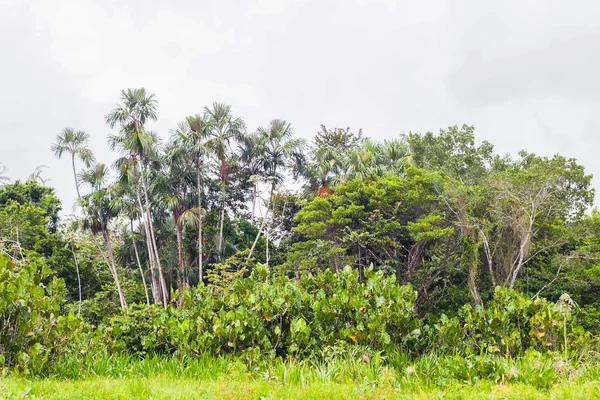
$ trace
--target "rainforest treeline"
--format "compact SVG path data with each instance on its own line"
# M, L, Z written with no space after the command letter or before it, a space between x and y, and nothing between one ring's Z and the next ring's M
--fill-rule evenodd
M0 185L0 263L3 324L0 330L0 361L9 365L26 365L28 359L60 357L69 331L92 336L114 350L144 353L151 351L199 353L248 351L278 354L298 354L339 341L381 348L392 344L413 352L436 350L475 352L491 348L511 356L529 348L561 350L592 340L600 321L600 217L595 210L591 177L576 160L557 155L548 158L524 151L515 156L496 154L492 143L477 141L473 126L451 127L435 133L393 135L385 141L371 140L359 130L321 126L310 141L295 135L291 122L276 118L259 127L248 127L230 106L217 102L185 118L168 133L146 129L159 115L157 96L143 89L123 90L114 110L107 110L105 121L112 131L106 139L117 160L109 165L95 158L84 127L66 127L48 148L72 167L76 204L63 204L37 173L25 181L11 181L4 171ZM73 216L61 219L60 210L73 207ZM48 334L44 323L53 324L57 337Z

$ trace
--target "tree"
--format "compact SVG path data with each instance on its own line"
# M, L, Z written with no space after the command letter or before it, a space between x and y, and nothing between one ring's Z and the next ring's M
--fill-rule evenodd
M220 257L222 257L223 240L223 226L225 215L225 206L227 182L228 177L231 171L231 148L232 142L243 139L246 128L245 121L241 118L234 118L231 111L231 106L220 103L213 103L212 108L205 107L205 113L210 127L208 131L209 136L205 144L206 150L215 158L218 163L219 167L218 175L220 180L221 188L219 231L217 250Z
M136 159L129 156L125 156L116 160L115 165L117 172L117 183L118 187L122 192L124 196L119 196L118 201L114 203L116 207L120 207L120 212L126 212L130 221L130 226L136 257L139 257L133 231L133 217L138 222L140 227L142 227L145 234L145 239L151 282L151 288L154 302L159 303L163 302L163 298L162 291L157 269L156 256L150 235L150 231L145 215L140 193L140 185L141 174ZM140 270L143 275L143 273L140 264Z
M488 261L494 264L495 281L513 289L523 267L537 255L549 249L556 248L566 243L569 237L561 228L566 222L582 217L585 211L593 202L593 192L590 188L591 178L575 160L557 156L550 158L537 156L522 151L519 159L502 166L500 170L495 170L488 182L495 200L490 207L491 217L496 227L495 231L498 236L494 235L486 240L495 244L497 251L488 256Z
M149 121L156 121L156 115L157 101L154 94L149 93L143 88L129 89L121 91L121 103L106 116L105 121L112 128L119 124L120 129L118 134L109 136L109 144L112 149L118 148L121 152L126 154L135 161L140 172L140 180L143 194L144 226L148 229L146 237L149 241L148 246L154 257L157 267L163 305L166 307L169 295L165 281L155 236L147 184L147 176L145 162L149 154L153 151L152 147L157 140L156 136L145 131L145 124Z
M16 181L12 183L0 186L0 251L8 254L14 259L26 259L28 251L35 253L35 248L57 232L59 218L58 214L61 208L60 202L52 189L31 179L24 182Z
M412 282L418 287L428 279L419 276L418 268L422 266L422 248L428 241L449 235L453 232L436 213L437 199L434 188L439 176L413 167L408 172L406 178L390 175L379 177L366 181L356 178L336 187L335 193L322 198L318 196L302 208L294 218L299 224L293 228L302 238L292 245L287 261L302 268L330 268L337 272L346 265L351 265L361 270L370 264L393 271L401 282Z
M90 186L92 192L80 198L80 205L83 211L85 226L90 229L95 242L97 234L101 232L108 255L108 260L105 256L105 261L110 271L115 283L120 302L122 308L127 309L127 303L123 292L121 286L110 235L109 224L117 215L112 204L116 193L114 189L106 186L107 180L107 167L103 164L96 164L80 173L79 178L81 182Z
M307 181L305 188L306 193L315 194L320 196L331 193L330 185L342 182L340 178L344 175L349 163L349 156L363 144L362 129L356 135L348 128L344 129L336 128L329 130L325 125L321 125L321 130L316 134L310 155L310 159L300 164L298 169L300 173Z
M249 179L252 183L252 203L251 220L254 220L256 211L256 201L258 197L258 190L259 184L265 177L265 172L263 162L266 150L265 147L265 136L256 132L246 136L239 146L241 162L249 175Z
M198 269L199 283L203 281L204 273L204 258L203 235L204 212L202 205L202 200L204 191L203 178L207 161L206 157L208 152L206 145L206 141L209 136L211 128L211 119L206 115L202 116L197 114L196 115L187 117L185 121L179 123L177 131L174 134L176 143L185 148L190 156L195 167L196 173L197 208L198 234Z
M259 231L251 249L248 257L251 257L261 232L265 227L268 222L271 211L275 189L276 185L282 183L285 177L283 173L286 167L292 167L299 164L298 160L302 159L302 151L305 146L305 140L293 137L293 131L290 124L283 120L276 119L271 121L267 128L259 127L257 140L260 144L258 147L262 150L258 157L266 179L270 185L270 192L265 215ZM266 263L269 264L269 252L268 248L269 236L267 231Z
M133 186L128 184L128 181L122 179L115 184L114 188L116 195L111 203L111 207L119 214L124 214L129 222L129 227L135 258L141 277L147 304L151 305L146 280L145 273L142 266L136 240L136 233L134 229L134 221L138 220L142 212L137 200L136 196L133 192ZM157 284L152 273L151 275L153 280L152 285L152 291L155 302L160 302L159 290L157 292ZM123 168L123 164L118 165Z
M77 176L75 161L76 156L86 167L90 167L95 162L93 154L89 148L89 135L85 132L80 130L76 131L72 128L66 127L61 133L57 135L56 143L51 146L52 150L59 159L66 153L70 153L73 173L78 198L81 198Z
M190 196L194 180L194 172L190 164L187 163L186 151L175 142L170 142L164 149L164 153L161 164L164 166L159 172L154 180L153 185L158 189L157 191L160 195L159 201L170 211L176 236L177 255L179 274L179 286L180 290L189 285L189 281L185 272L185 267L183 251L183 227L186 222L195 219L194 211L190 209L191 200Z
M407 164L408 154L408 146L405 140L394 140L377 143L367 140L360 146L353 149L348 153L346 162L344 166L344 171L341 175L341 180L345 180L352 179L357 177L363 179L388 174L400 176L404 174L404 169Z

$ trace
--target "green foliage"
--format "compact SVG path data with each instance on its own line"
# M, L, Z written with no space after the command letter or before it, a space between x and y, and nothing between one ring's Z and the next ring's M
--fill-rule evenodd
M542 298L532 299L514 290L497 287L493 300L482 306L473 307L468 304L461 308L456 317L450 318L442 314L437 321L427 327L426 335L429 339L429 348L443 353L480 354L499 354L510 357L520 355L525 351L530 349L542 352L560 349L563 336L564 321L572 319L570 309L564 301L554 304ZM584 349L590 342L591 336L577 325L568 324L568 340L575 348Z
M59 317L60 305L65 293L64 285L61 280L54 278L47 282L50 272L48 268L44 266L40 267L33 262L17 266L6 256L0 255L0 360L3 367L14 367L26 371L42 371L52 356L55 346L61 347L59 337L63 331L70 335L74 330L65 329L70 317Z
M336 275L329 271L303 276L300 282L283 277L270 277L265 267L258 264L249 278L235 278L228 289L212 290L206 286L185 292L182 308L144 308L133 310L111 320L105 333L112 349L127 349L141 355L147 352L173 352L181 354L200 354L206 352L213 354L238 353L252 355L305 355L340 342L353 343L379 349L413 344L419 335L419 320L414 313L413 306L416 296L411 287L397 285L393 277L386 277L383 273L367 269L363 283L358 283L358 273L348 268Z

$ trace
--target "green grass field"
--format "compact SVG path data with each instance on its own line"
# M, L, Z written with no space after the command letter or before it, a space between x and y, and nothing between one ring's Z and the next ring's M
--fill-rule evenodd
M342 356L327 359L283 359L279 358L251 360L228 356L216 357L206 354L195 357L152 355L141 358L128 355L115 356L105 353L84 355L75 362L70 358L57 361L51 373L42 376L26 371L6 371L0 378L0 399L36 398L41 399L327 399L487 399L600 399L600 367L594 360L566 362L562 359L535 353L516 359L488 356L470 357L446 356L431 354L412 359L398 353L384 361L378 354L367 356L361 352L350 350Z
M303 384L287 384L273 380L259 379L255 380L237 377L230 379L226 376L210 380L181 379L173 376L159 375L148 377L120 378L92 378L80 380L56 380L52 379L30 380L15 378L1 378L0 399L34 398L39 399L228 399L359 399L521 399L600 399L600 381L575 384L558 384L547 390L540 390L528 385L518 384L500 385L484 382L473 385L458 385L446 387L421 389L412 385L404 385L393 382L385 382L375 385L356 383L315 382Z

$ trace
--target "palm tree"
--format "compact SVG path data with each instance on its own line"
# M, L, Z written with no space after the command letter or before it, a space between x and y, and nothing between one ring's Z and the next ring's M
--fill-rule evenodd
M83 131L76 131L72 128L64 128L62 132L58 134L56 143L52 144L51 148L57 158L61 159L65 151L71 155L71 162L76 191L79 200L81 197L75 163L76 156L86 167L90 167L94 160L93 152L89 148L89 135ZM77 273L79 292L79 304L78 315L80 314L82 297L81 290L81 277L80 279L78 260L74 248L73 242L71 240L71 251L74 258ZM100 246L97 246L99 251Z
M250 175L249 179L250 179L253 185L251 221L254 220L256 207L256 202L258 195L258 185L265 175L263 161L266 150L265 145L265 137L257 132L248 135L239 143L240 160L246 170Z
M79 181L90 186L91 192L86 195L81 197L79 201L84 214L84 225L91 230L93 240L98 248L100 247L96 238L97 234L101 233L104 240L104 244L108 254L108 260L103 251L101 253L114 279L120 302L122 308L127 308L127 303L121 287L112 245L110 238L109 225L110 221L117 216L112 203L114 199L114 190L106 186L107 174L107 167L103 164L95 164L80 173L78 177Z
M79 301L78 302L78 311L77 316L79 317L81 312L82 296L82 289L80 273L79 267L79 263L75 252L74 236L75 235L71 234L68 243L75 262L76 271L78 286Z
M144 126L147 121L157 121L156 111L157 101L154 94L149 93L143 88L129 89L121 91L121 103L106 116L105 121L112 128L120 124L120 130L118 134L109 136L109 144L112 149L118 148L121 152L126 154L136 162L141 175L140 179L144 200L143 206L145 217L145 224L149 229L147 236L151 242L150 247L154 254L154 259L158 268L158 276L162 294L163 305L167 307L168 297L168 292L156 243L156 239L152 222L152 216L148 191L146 182L147 176L145 164L146 159L153 150L152 146L156 143L157 137L151 133L146 132Z
M385 141L382 143L376 143L366 140L362 146L351 151L348 158L345 172L342 175L342 179L346 180L358 177L364 179L368 177L388 174L402 176L408 157L408 145L402 140Z
M206 116L197 115L187 117L185 121L178 124L178 129L174 132L175 140L181 146L185 148L190 156L195 167L196 173L197 207L198 237L198 269L199 283L203 281L203 258L204 254L203 241L203 210L202 205L204 168L207 162L206 157L207 152L206 143L211 127L211 120Z
M132 210L128 213L130 217L135 217L141 227L143 227L145 235L145 240L149 262L149 268L151 280L151 286L153 298L155 303L162 303L163 299L162 290L156 269L155 254L150 235L150 231L145 216L140 193L140 173L135 158L125 156L116 160L115 165L117 172L117 183L127 194L123 207ZM134 250L137 254L137 246L134 245ZM131 203L126 201L130 197ZM131 219L130 224L134 224Z
M132 193L133 189L131 184L130 186L127 181L121 180L115 184L116 195L111 203L111 207L119 214L125 214L129 222L132 244L137 265L139 269L147 303L150 306L150 299L144 271L141 263L136 241L135 236L135 232L133 223L139 216L142 212L137 202L137 197ZM160 302L160 296L157 296L156 287L153 285L153 295L155 302Z
M65 152L71 154L71 161L76 190L78 198L80 198L79 183L77 179L77 174L75 164L75 158L77 157L86 167L90 167L94 162L94 155L88 147L89 143L89 134L81 130L76 131L72 128L66 127L61 133L57 135L56 143L52 144L51 149L60 160Z
M159 201L170 212L173 219L174 229L176 236L179 276L179 287L182 291L189 283L185 270L183 251L183 228L185 223L190 219L195 219L195 212L188 207L191 203L190 195L193 187L194 179L194 171L186 161L187 156L185 148L179 146L176 142L172 141L164 148L164 154L160 163L164 166L159 172L153 182L160 196Z
M268 220L269 213L272 207L274 193L276 185L282 183L285 177L283 171L286 167L292 168L300 164L299 160L303 158L302 152L306 145L303 139L293 137L292 125L283 120L273 119L267 128L259 127L257 132L265 152L261 155L261 162L265 176L270 185L270 193L266 213L258 233L249 253L249 257L251 256L258 240ZM267 247L266 262L269 263L269 255L268 246L269 236L267 232L266 236L267 242Z
M333 193L331 186L344 180L349 166L351 164L350 159L362 145L364 141L361 130L356 134L348 127L344 129L340 128L328 129L325 125L321 125L321 130L317 132L314 141L310 161L302 164L300 172L308 182L304 189L313 195L316 191L317 196L322 196Z
M234 118L231 112L231 106L220 103L213 103L212 108L205 107L205 115L210 123L209 136L205 145L208 152L214 156L219 165L219 171L218 175L221 182L221 191L219 233L217 248L220 257L222 256L223 238L223 226L225 214L225 203L227 179L231 170L231 166L229 162L231 155L231 145L234 140L243 140L246 128L245 123L242 118Z

